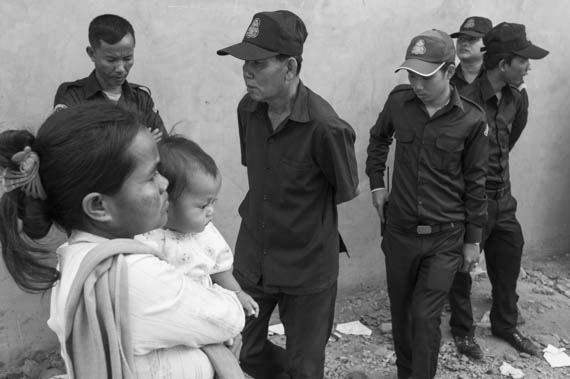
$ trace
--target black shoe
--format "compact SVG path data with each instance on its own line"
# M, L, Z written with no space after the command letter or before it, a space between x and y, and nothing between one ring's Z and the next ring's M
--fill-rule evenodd
M531 340L523 336L519 331L515 330L514 332L508 334L502 335L495 335L504 340L514 347L514 348L520 352L526 353L532 355L537 355L540 353L540 349L538 345L534 344Z
M470 358L475 360L479 360L483 359L484 355L483 351L475 340L473 336L455 336L454 339L457 349L459 353L465 355Z

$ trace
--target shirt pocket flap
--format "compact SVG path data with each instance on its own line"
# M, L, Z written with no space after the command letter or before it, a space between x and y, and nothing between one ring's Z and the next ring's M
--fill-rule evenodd
M447 136L441 136L436 139L436 146L440 149L449 152L458 152L463 150L464 148L464 140L455 138L451 138Z

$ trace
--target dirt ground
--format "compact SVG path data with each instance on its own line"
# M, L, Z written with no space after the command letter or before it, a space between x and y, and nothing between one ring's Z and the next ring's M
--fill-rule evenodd
M396 378L395 360L390 332L390 315L387 294L384 288L368 288L339 301L336 316L338 322L344 322L358 320L372 329L373 333L371 337L343 335L338 340L329 342L326 363L326 378L330 379L359 377L348 373L360 371L366 373L370 379L389 379ZM474 276L472 299L475 320L481 320L476 330L476 337L485 354L485 359L476 363L457 353L449 329L449 310L447 306L441 323L442 337L437 377L441 379L508 378L500 373L500 366L505 362L521 370L527 379L570 379L570 367L552 368L542 356L534 357L519 353L505 342L491 335L488 314L491 304L491 287L485 272L480 272ZM570 254L556 257L540 257L542 260L525 260L518 287L519 304L525 323L519 326L520 331L544 347L549 344L559 348L564 347L570 350Z
M326 379L360 379L356 372L364 373L371 379L396 379L395 358L391 341L389 304L385 288L371 287L340 297L337 303L336 322L360 321L372 330L372 336L340 335L339 339L331 338L327 347ZM457 354L448 326L449 312L447 307L442 320L442 337L437 378L446 379L507 378L501 375L499 367L505 362L523 371L526 379L570 379L570 367L552 368L542 356L536 357L520 354L506 343L492 336L486 315L491 305L491 287L485 272L481 271L474 275L472 299L475 319L479 321L475 336L486 354L484 360L475 362ZM550 344L556 347L564 347L570 350L570 254L523 261L523 268L518 287L520 309L526 322L519 328L524 334L543 346ZM64 372L63 363L56 352L33 351L23 358L19 370L0 379L38 378L45 379ZM271 336L272 341L283 344L284 336Z

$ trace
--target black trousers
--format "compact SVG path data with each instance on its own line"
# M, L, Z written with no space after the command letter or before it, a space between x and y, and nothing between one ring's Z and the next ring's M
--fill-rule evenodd
M482 246L485 254L487 271L492 287L492 305L490 315L492 332L499 336L514 332L516 328L518 314L517 309L518 296L516 292L517 282L520 270L524 240L521 227L516 217L517 201L508 191L503 197L488 200L488 220L483 230L483 239ZM451 311L450 323L452 334L456 336L474 335L474 325L470 297L472 283L470 274L458 272L453 283L449 296Z
M382 243L382 248L385 256L388 290L390 300L392 320L392 329L398 374L399 378L433 378L436 374L441 335L440 328L442 308L455 274L462 261L462 252L464 233L464 225L459 225L448 231L426 235L420 235L399 230L394 226L388 225Z
M240 355L240 365L245 372L256 379L324 379L325 348L331 332L334 316L334 309L337 291L337 283L322 292L312 294L296 295L281 293L266 293L261 286L252 284L236 273L236 278L244 290L258 302L260 310L258 318L248 317L242 334L243 346ZM278 306L280 319L284 327L286 338L286 350L267 340L268 326L272 312Z

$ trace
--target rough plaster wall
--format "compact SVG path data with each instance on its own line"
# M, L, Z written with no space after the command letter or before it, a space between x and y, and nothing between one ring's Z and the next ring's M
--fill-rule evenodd
M244 91L240 62L230 57L218 57L214 51L240 40L253 14L259 10L289 9L301 15L310 32L305 48L302 77L306 84L330 101L340 115L353 125L357 133L357 151L361 181L361 197L340 207L341 230L351 251L351 259L341 255L340 291L385 282L377 218L371 206L364 166L368 132L391 88L406 79L404 74L393 74L393 69L402 61L408 42L416 33L435 27L453 33L468 15L485 15L497 23L504 20L527 24L531 40L552 52L544 61L533 62L533 69L527 80L531 104L529 125L512 154L513 191L519 200L519 216L525 232L527 254L568 251L570 222L567 193L570 152L568 89L564 79L570 54L570 42L566 26L570 13L565 0L552 0L541 6L530 0L436 0L432 1L340 0L291 1L283 0L157 0L149 1L2 0L0 8L0 130L25 127L35 129L50 111L58 83L85 77L93 67L85 54L88 22L99 13L117 13L132 21L137 36L136 63L128 79L149 86L165 122L201 143L218 161L224 180L217 213L217 224L233 246L240 218L235 211L246 190L245 170L239 164L235 108ZM57 343L45 325L49 302L44 298L22 294L14 285L0 263L0 361L12 366L22 352L31 348L43 348Z

